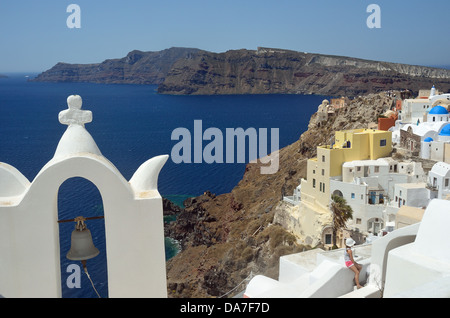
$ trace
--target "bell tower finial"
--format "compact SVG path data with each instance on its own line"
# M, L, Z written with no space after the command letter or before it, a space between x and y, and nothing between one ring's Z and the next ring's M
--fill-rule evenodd
M60 123L68 126L58 145L55 153L55 157L78 154L81 153L91 153L101 155L101 153L92 137L83 125L92 121L92 111L81 110L82 102L82 98L78 95L72 95L67 98L68 109L61 111L58 116Z
M82 104L82 100L81 96L77 95L70 95L67 99L68 109L60 112L59 115L59 120L61 124L70 125L77 125L84 126L85 123L90 123L92 120L92 112L90 111L81 110Z

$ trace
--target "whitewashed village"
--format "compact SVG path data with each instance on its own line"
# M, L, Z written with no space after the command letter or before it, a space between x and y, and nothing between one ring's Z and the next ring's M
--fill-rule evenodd
M416 98L398 98L395 106L378 119L378 126L337 132L330 144L317 147L317 157L307 160L307 178L302 180L291 196L284 196L275 219L302 241L312 245L322 242L325 248L312 250L281 257L278 281L258 274L250 281L244 293L244 297L301 297L385 298L398 297L450 297L450 251L447 244L449 237L447 227L450 221L450 121L449 116L450 94L441 94L434 88L421 90ZM352 216L333 234L333 201L335 197L343 198L352 211ZM326 99L319 105L315 124L319 125L330 118L344 102L343 98L331 103ZM358 277L361 288L357 288L353 272L344 265L344 252L351 241L355 262L363 266Z
M317 157L308 160L306 179L301 180L293 195L283 197L276 219L300 239L311 245L323 241L325 247L280 257L278 280L261 275L253 277L240 297L250 298L335 297L363 298L370 297L450 297L450 251L448 247L450 215L450 124L449 112L450 94L440 94L434 87L413 99L405 99L378 121L379 126L336 132L331 144L317 147ZM5 163L0 163L0 253L7 256L2 261L0 271L0 294L4 297L61 297L61 270L59 264L59 251L56 194L60 185L70 177L80 176L92 181L98 188L104 200L109 297L167 297L162 208L162 199L157 187L158 176L168 157L164 155L152 158L142 164L130 180L126 180L113 164L103 155L84 125L92 121L92 112L83 109L81 96L68 97L68 109L60 111L59 122L68 127L58 144L54 156L30 183L16 168ZM354 213L345 226L333 232L333 215L330 211L335 197L344 198ZM353 272L344 265L344 249L349 237L356 243L352 248L355 261L363 266L358 279L363 288L356 288ZM333 115L334 107L325 99L319 107L315 125L319 125Z

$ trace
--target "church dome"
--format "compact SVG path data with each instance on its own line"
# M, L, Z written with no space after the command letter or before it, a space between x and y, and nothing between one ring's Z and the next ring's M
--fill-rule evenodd
M428 137L424 139L424 142L430 142L434 140L430 137Z
M434 107L429 111L429 114L440 115L448 114L448 112L446 108L442 106L438 105Z
M450 136L450 124L446 124L442 129L440 133L439 132L439 136Z

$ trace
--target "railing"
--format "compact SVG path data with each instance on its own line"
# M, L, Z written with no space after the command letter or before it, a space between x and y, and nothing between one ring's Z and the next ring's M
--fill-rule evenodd
M287 202L293 205L298 205L300 202L300 197L297 201L294 196L283 196L283 201Z

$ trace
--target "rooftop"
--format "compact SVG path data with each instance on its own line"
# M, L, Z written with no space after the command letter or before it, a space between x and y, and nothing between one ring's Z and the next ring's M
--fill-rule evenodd
M448 114L448 112L446 108L442 106L438 105L430 109L429 114Z

